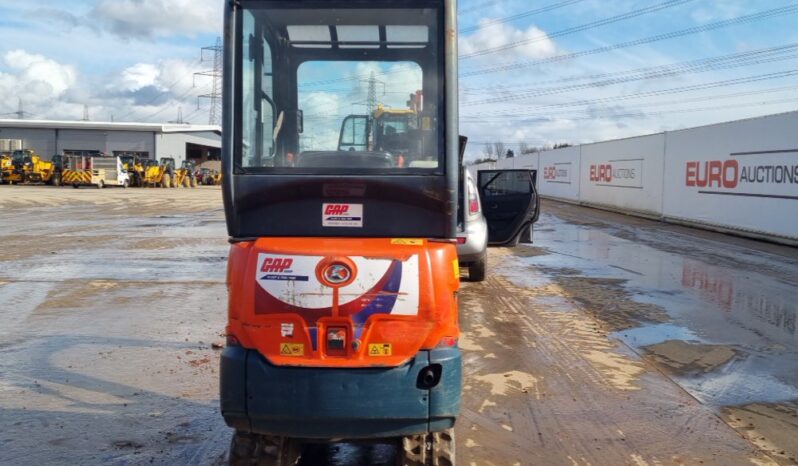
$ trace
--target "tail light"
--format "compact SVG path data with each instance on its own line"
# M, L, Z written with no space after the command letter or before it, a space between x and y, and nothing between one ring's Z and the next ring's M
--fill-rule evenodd
M347 330L345 327L328 327L326 333L327 337L326 340L326 354L332 356L346 356L347 352L346 348Z
M467 237L457 237L457 244L465 244L467 240Z
M478 197L471 183L468 183L469 214L475 214L479 213L480 209Z
M469 202L469 211L471 214L475 214L479 212L479 205L477 200L472 198Z
M458 342L458 338L457 337L445 336L446 337L442 337L437 346L437 348L445 348L454 347L456 346Z

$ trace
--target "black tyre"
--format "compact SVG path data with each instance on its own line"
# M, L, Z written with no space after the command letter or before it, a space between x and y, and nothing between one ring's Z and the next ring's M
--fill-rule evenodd
M454 429L450 428L444 431L421 435L403 437L397 461L398 466L456 466Z
M289 438L256 434L236 431L232 440L228 460L229 466L289 466L296 465L300 459L301 445L298 441Z
M533 244L533 226L534 225L530 224L523 229L519 239L520 243L525 244Z
M481 282L485 280L487 268L487 258L484 254L480 259L468 265L469 275L468 277L470 282Z
M79 184L75 183L73 184L73 188L77 189L81 186Z
M60 186L61 186L61 175L59 174L54 174L52 179L51 181L52 185L57 187Z

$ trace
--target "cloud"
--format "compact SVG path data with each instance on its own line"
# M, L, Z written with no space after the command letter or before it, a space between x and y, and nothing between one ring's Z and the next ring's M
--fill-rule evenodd
M135 91L147 86L154 86L157 82L161 73L160 69L156 65L147 63L138 63L122 71L121 75L115 88L131 91Z
M83 28L93 31L102 31L124 39L140 39L150 40L162 37L187 36L192 37L202 34L219 34L222 28L223 2L216 0L99 0L90 10L77 14L62 8L43 7L28 10L21 14L27 18L59 26L68 31L78 28Z
M8 52L2 57L6 67L12 71L8 73L0 73L0 97L5 104L7 110L10 106L15 107L18 99L32 103L43 103L61 96L77 81L78 73L74 67L62 64L41 55L29 53L23 50L13 50Z
M17 110L17 102L21 98L25 110L35 118L72 120L82 118L84 105L88 105L92 120L109 120L113 114L117 120L132 121L163 121L174 119L179 107L183 107L185 116L196 122L203 122L207 114L207 106L197 110L197 95L209 93L211 85L210 77L206 82L198 80L197 87L193 87L193 73L199 70L200 63L175 59L163 60L153 63L140 62L105 75L79 75L74 66L57 62L50 58L23 50L13 50L0 57L8 72L0 72L0 114L7 114Z
M204 33L218 33L222 26L222 10L223 2L216 0L100 0L88 16L103 25L104 29L115 35L134 38L148 38L181 35L193 36Z
M484 50L502 47L521 42L529 41L520 46L483 56L491 60L495 59L498 54L514 58L537 59L549 57L557 54L557 47L545 32L533 25L525 29L518 29L508 24L492 24L492 19L486 18L480 21L481 28L470 35L460 38L459 46L461 54L466 55Z

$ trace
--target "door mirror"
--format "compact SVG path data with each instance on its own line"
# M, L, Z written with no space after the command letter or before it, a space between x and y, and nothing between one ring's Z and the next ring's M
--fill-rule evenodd
M516 245L521 234L528 226L530 230L537 216L538 206L537 194L534 185L532 172L528 170L486 170L478 172L478 188L482 202L483 214L488 224L488 242L492 245Z
M338 151L368 151L368 140L370 127L370 118L366 115L349 115L344 120L342 124L339 140Z

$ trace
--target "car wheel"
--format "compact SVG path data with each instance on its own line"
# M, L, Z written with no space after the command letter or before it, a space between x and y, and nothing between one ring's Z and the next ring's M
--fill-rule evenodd
M480 259L468 265L469 274L468 278L470 282L480 282L485 280L487 267L487 258L484 254Z

